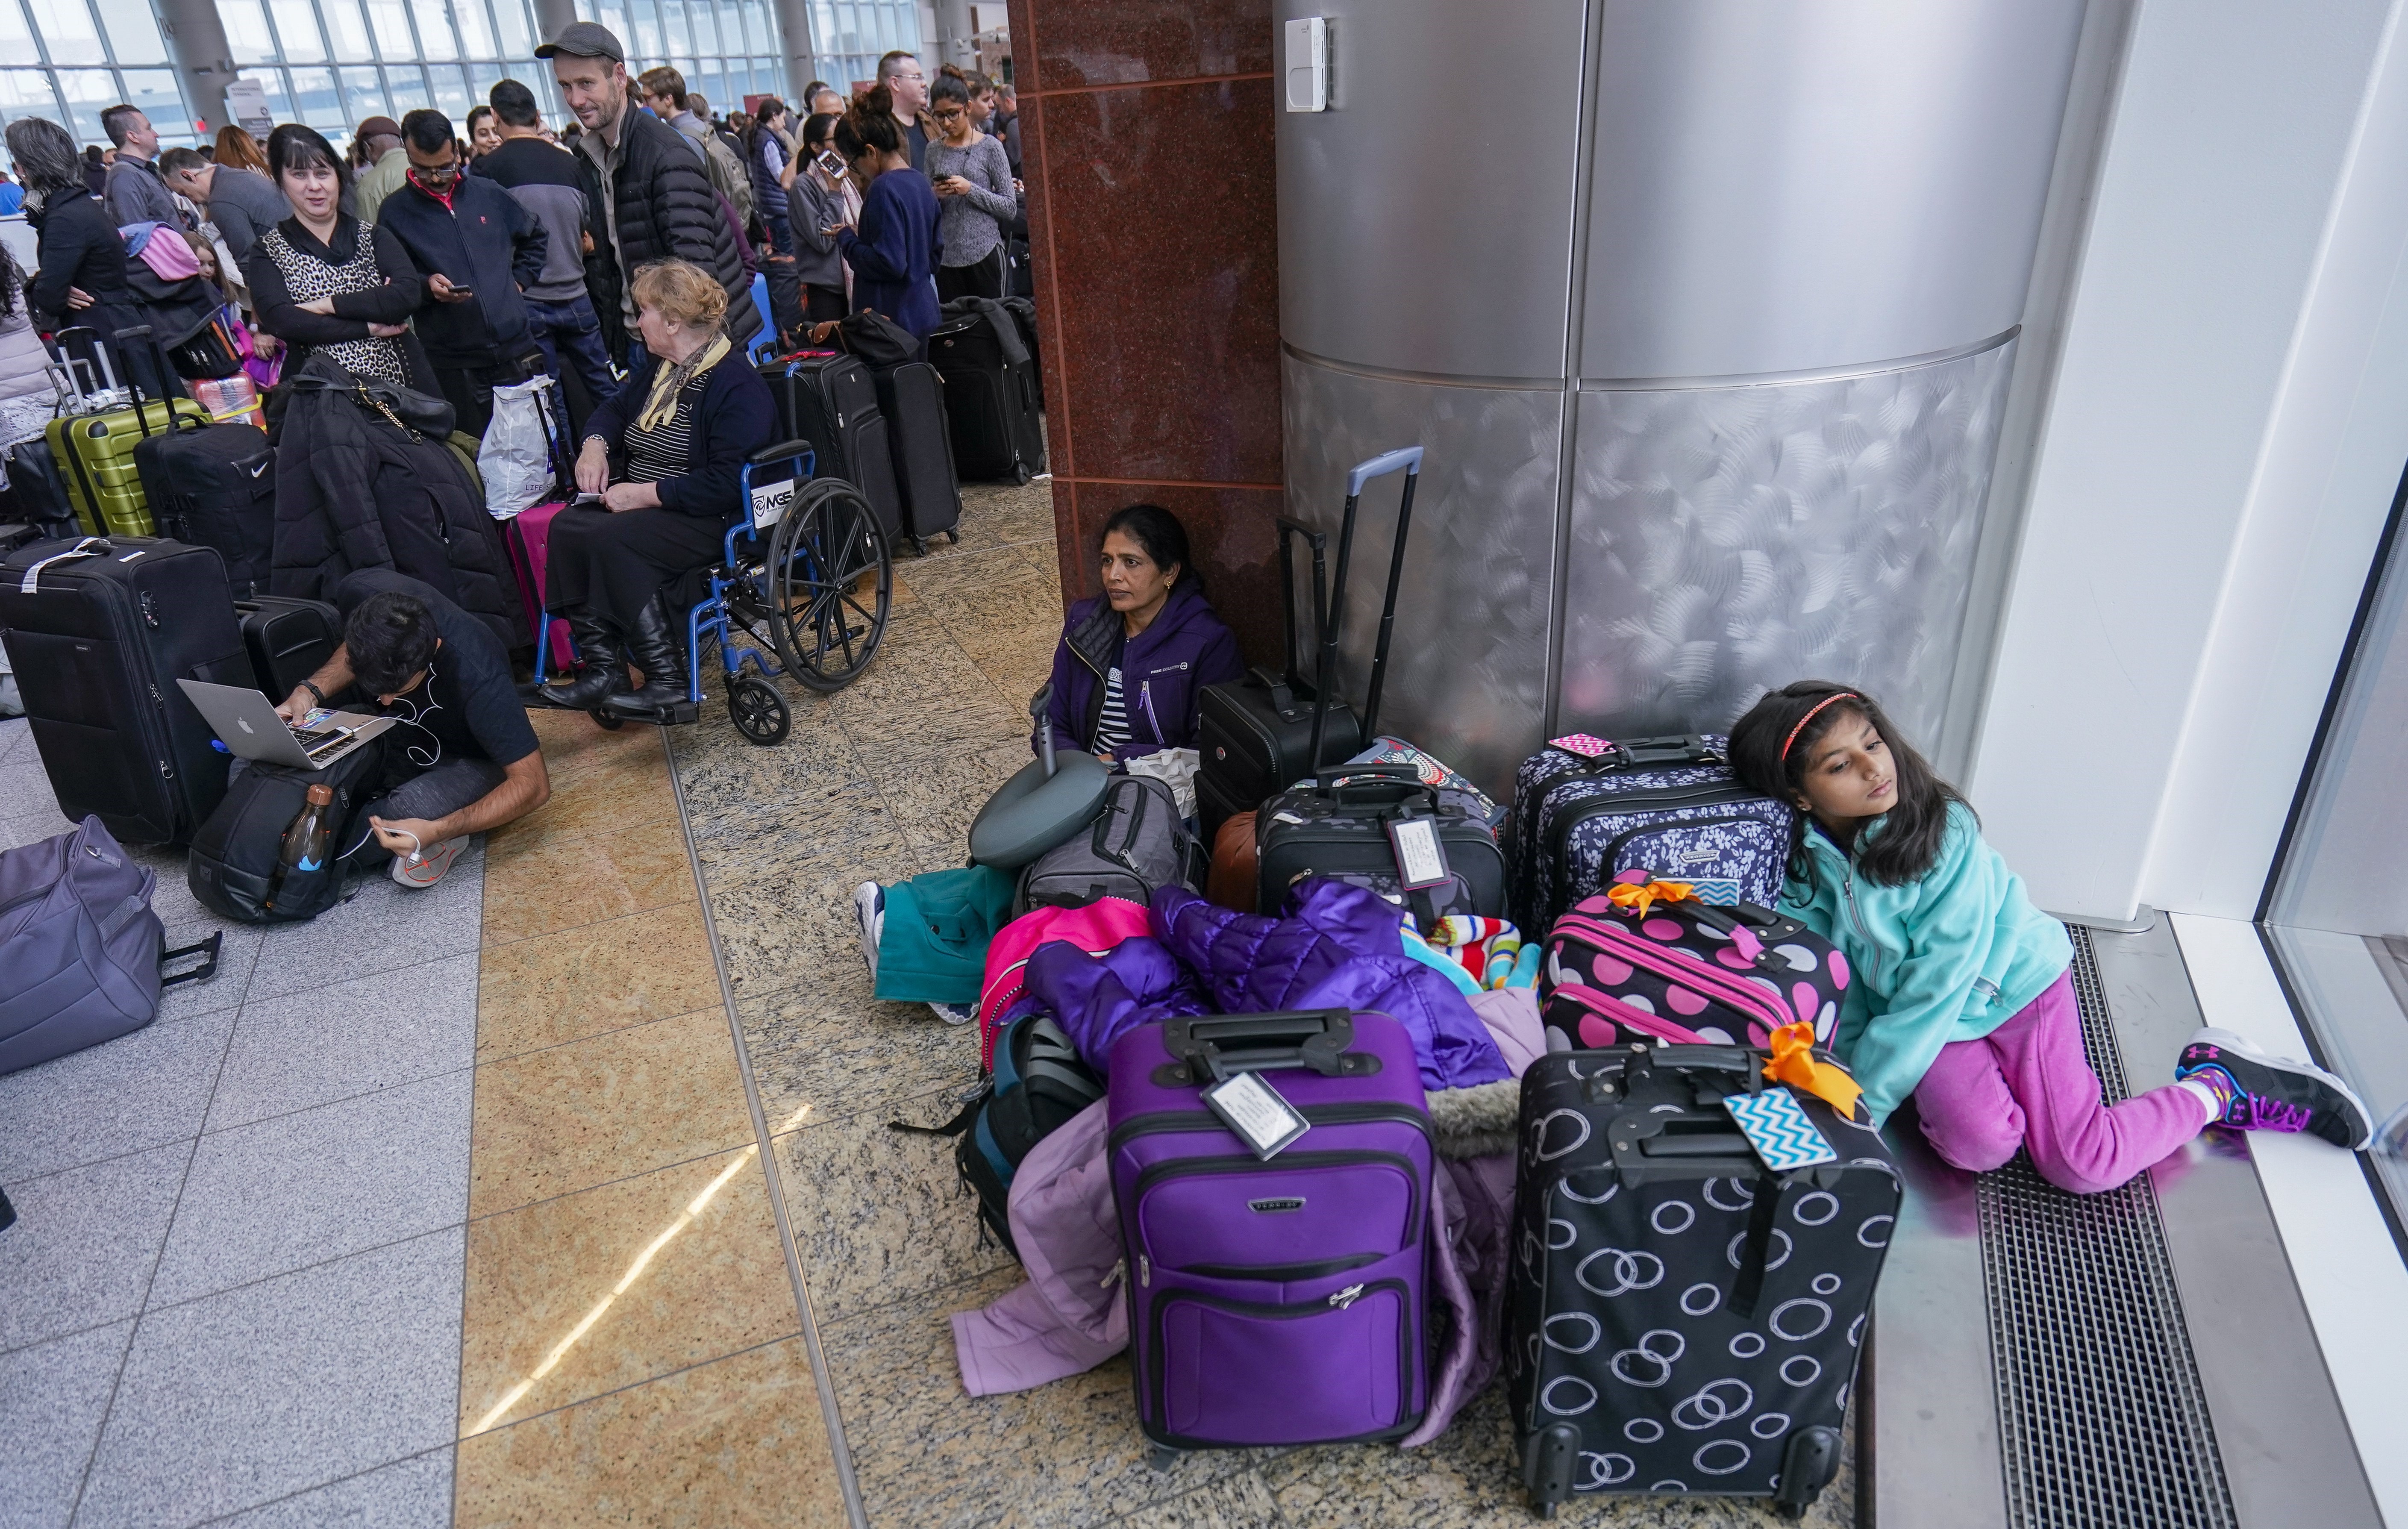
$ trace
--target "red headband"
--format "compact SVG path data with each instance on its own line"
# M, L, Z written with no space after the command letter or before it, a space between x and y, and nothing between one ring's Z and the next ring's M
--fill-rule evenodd
M1793 728L1784 742L1780 758L1785 763L1790 750L1799 735L1817 714L1834 703L1844 700L1862 700L1856 693L1839 692L1827 697L1809 709Z

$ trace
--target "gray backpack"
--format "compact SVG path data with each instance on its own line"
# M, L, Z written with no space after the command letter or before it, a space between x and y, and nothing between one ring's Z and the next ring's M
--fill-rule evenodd
M131 859L95 816L72 832L0 853L0 1074L9 1073L147 1026L155 1016L162 987L212 975L222 935L179 950L163 952L164 926L150 907L154 873ZM203 964L173 977L162 976L165 965L197 956Z
M1207 866L1197 844L1185 831L1170 786L1149 777L1115 776L1107 784L1103 803L1091 825L1029 864L1022 872L1013 905L1014 918L1044 906L1082 907L1110 895L1145 906L1154 890L1172 883L1195 889Z

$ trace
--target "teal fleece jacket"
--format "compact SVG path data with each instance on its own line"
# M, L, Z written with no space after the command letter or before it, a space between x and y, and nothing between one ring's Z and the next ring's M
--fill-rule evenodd
M1945 1043L1985 1037L2045 992L2071 965L2072 948L2064 925L2034 907L2020 879L1981 836L1970 808L1952 803L1943 842L1932 867L1922 879L1899 887L1869 882L1847 854L1815 824L1805 835L1812 879L1786 882L1781 907L1841 949L1851 973L1834 1038L1834 1050L1864 1090L1864 1101L1877 1126L1914 1091ZM1884 825L1877 820L1863 831L1868 838Z

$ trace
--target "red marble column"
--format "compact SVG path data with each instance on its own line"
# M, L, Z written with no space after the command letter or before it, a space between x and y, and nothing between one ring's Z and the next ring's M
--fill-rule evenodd
M1010 9L1064 590L1071 599L1096 591L1095 543L1101 522L1125 504L1149 500L1171 508L1188 528L1210 594L1254 662L1273 662L1280 645L1273 517L1283 509L1270 7L1266 0L1011 0Z

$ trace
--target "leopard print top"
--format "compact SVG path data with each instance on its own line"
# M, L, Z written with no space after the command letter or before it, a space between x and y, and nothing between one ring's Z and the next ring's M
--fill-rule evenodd
M265 232L258 241L279 269L295 304L324 296L372 290L385 283L366 225L357 235L355 253L349 262L337 265L296 249L276 226ZM373 336L311 347L329 354L355 374L374 377L408 387L411 380L404 349L397 338Z

